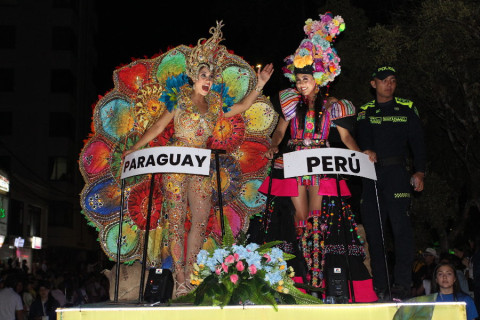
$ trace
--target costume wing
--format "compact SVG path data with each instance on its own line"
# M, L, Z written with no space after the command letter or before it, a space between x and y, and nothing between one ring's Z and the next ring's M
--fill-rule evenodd
M116 260L117 240L119 229L121 194L121 156L124 150L128 150L170 105L175 104L178 92L186 85L185 59L192 48L181 45L151 59L140 59L115 70L113 74L114 88L97 101L93 114L92 130L80 154L79 165L85 184L81 194L82 211L91 226L98 230L100 246L111 260ZM220 156L221 187L224 213L228 218L235 235L248 228L248 216L263 210L265 197L256 190L265 177L267 160L262 157L270 144L270 137L278 118L269 100L262 95L248 111L234 117L219 119L211 141L211 148L227 150L227 154ZM161 181L162 177L159 173L154 180L152 208L150 225L146 226L146 220L151 179L150 175L130 177L125 180L124 205L124 221L122 226L121 253L120 262L129 262L142 258L146 227L150 229L148 252L148 262L157 265L168 256L168 240L166 222L162 214L163 196ZM230 53L222 69L223 82L213 88L222 94L225 108L242 99L256 85L256 76L252 67L239 57ZM210 239L207 243L220 238L220 231L217 208L212 213L209 229ZM172 123L162 134L150 142L150 146L164 146L173 134ZM216 180L213 179L213 202L217 201ZM212 170L214 178L217 171Z

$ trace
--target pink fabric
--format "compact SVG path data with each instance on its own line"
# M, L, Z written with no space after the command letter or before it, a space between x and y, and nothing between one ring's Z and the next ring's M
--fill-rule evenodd
M324 178L320 180L320 183L318 195L337 196L338 196L336 181L336 179L332 178ZM340 180L340 191L342 196L349 197L351 196L351 193L347 185L345 180Z
M273 178L272 183L271 190L270 194L277 196L288 196L292 197L294 196L298 196L298 186L296 178L278 179ZM268 192L270 177L267 177L259 188L258 190L266 195L268 194Z
M295 283L302 283L303 285L303 278L301 277L294 277L292 278ZM307 293L305 289L298 288L296 288L300 291L304 293Z
M353 282L353 286L355 298L355 302L360 303L365 303L374 302L378 300L378 298L373 288L373 283L372 279L366 279L368 280L355 281L351 281ZM351 303L351 298L350 301Z

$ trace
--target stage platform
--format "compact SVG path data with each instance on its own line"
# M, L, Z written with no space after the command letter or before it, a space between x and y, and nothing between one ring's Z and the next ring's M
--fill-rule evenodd
M277 312L272 306L257 306L253 305L243 306L209 307L203 307L188 305L158 305L131 303L116 303L108 303L86 305L79 307L57 309L57 320L131 320L138 319L145 320L156 319L177 320L181 319L196 320L277 320L310 319L333 320L343 320L358 319L362 320L397 319L401 320L414 319L429 319L416 312L407 317L396 316L397 310L406 306L418 308L434 308L432 320L450 320L455 319L462 320L466 319L465 303L461 302L443 303L417 303L413 304L401 303L350 304L299 305L280 305Z

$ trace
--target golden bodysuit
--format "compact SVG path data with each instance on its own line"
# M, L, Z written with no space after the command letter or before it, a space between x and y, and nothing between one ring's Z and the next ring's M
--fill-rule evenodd
M170 248L176 273L184 272L187 279L191 272L191 268L204 241L208 219L212 204L211 200L212 186L210 176L186 174L165 174L163 180L165 196L164 209L167 217L169 234ZM222 102L217 93L210 91L206 98L208 105L208 111L202 114L193 103L191 99L192 87L185 86L180 90L178 102L175 107L174 126L174 135L168 145L175 146L206 148L208 139L212 134L218 117L222 116ZM191 228L188 235L187 244L186 260L185 261L184 248L185 232L184 227L188 206L191 213Z

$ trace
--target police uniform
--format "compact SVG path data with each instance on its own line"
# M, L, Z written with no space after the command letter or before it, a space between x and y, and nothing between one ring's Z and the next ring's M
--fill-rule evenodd
M425 172L426 158L423 134L418 113L412 101L396 97L385 103L379 103L374 100L361 107L357 119L357 142L362 150L371 150L377 153L376 169L378 197L383 225L390 221L393 233L395 254L394 283L406 289L410 289L414 248L413 233L408 214L411 198L410 174L406 167L406 161L409 145L413 155L415 172ZM382 290L387 289L387 277L382 241L382 235L378 218L378 212L377 199L374 181L363 178L363 187L361 205L361 215L368 242L375 288Z

